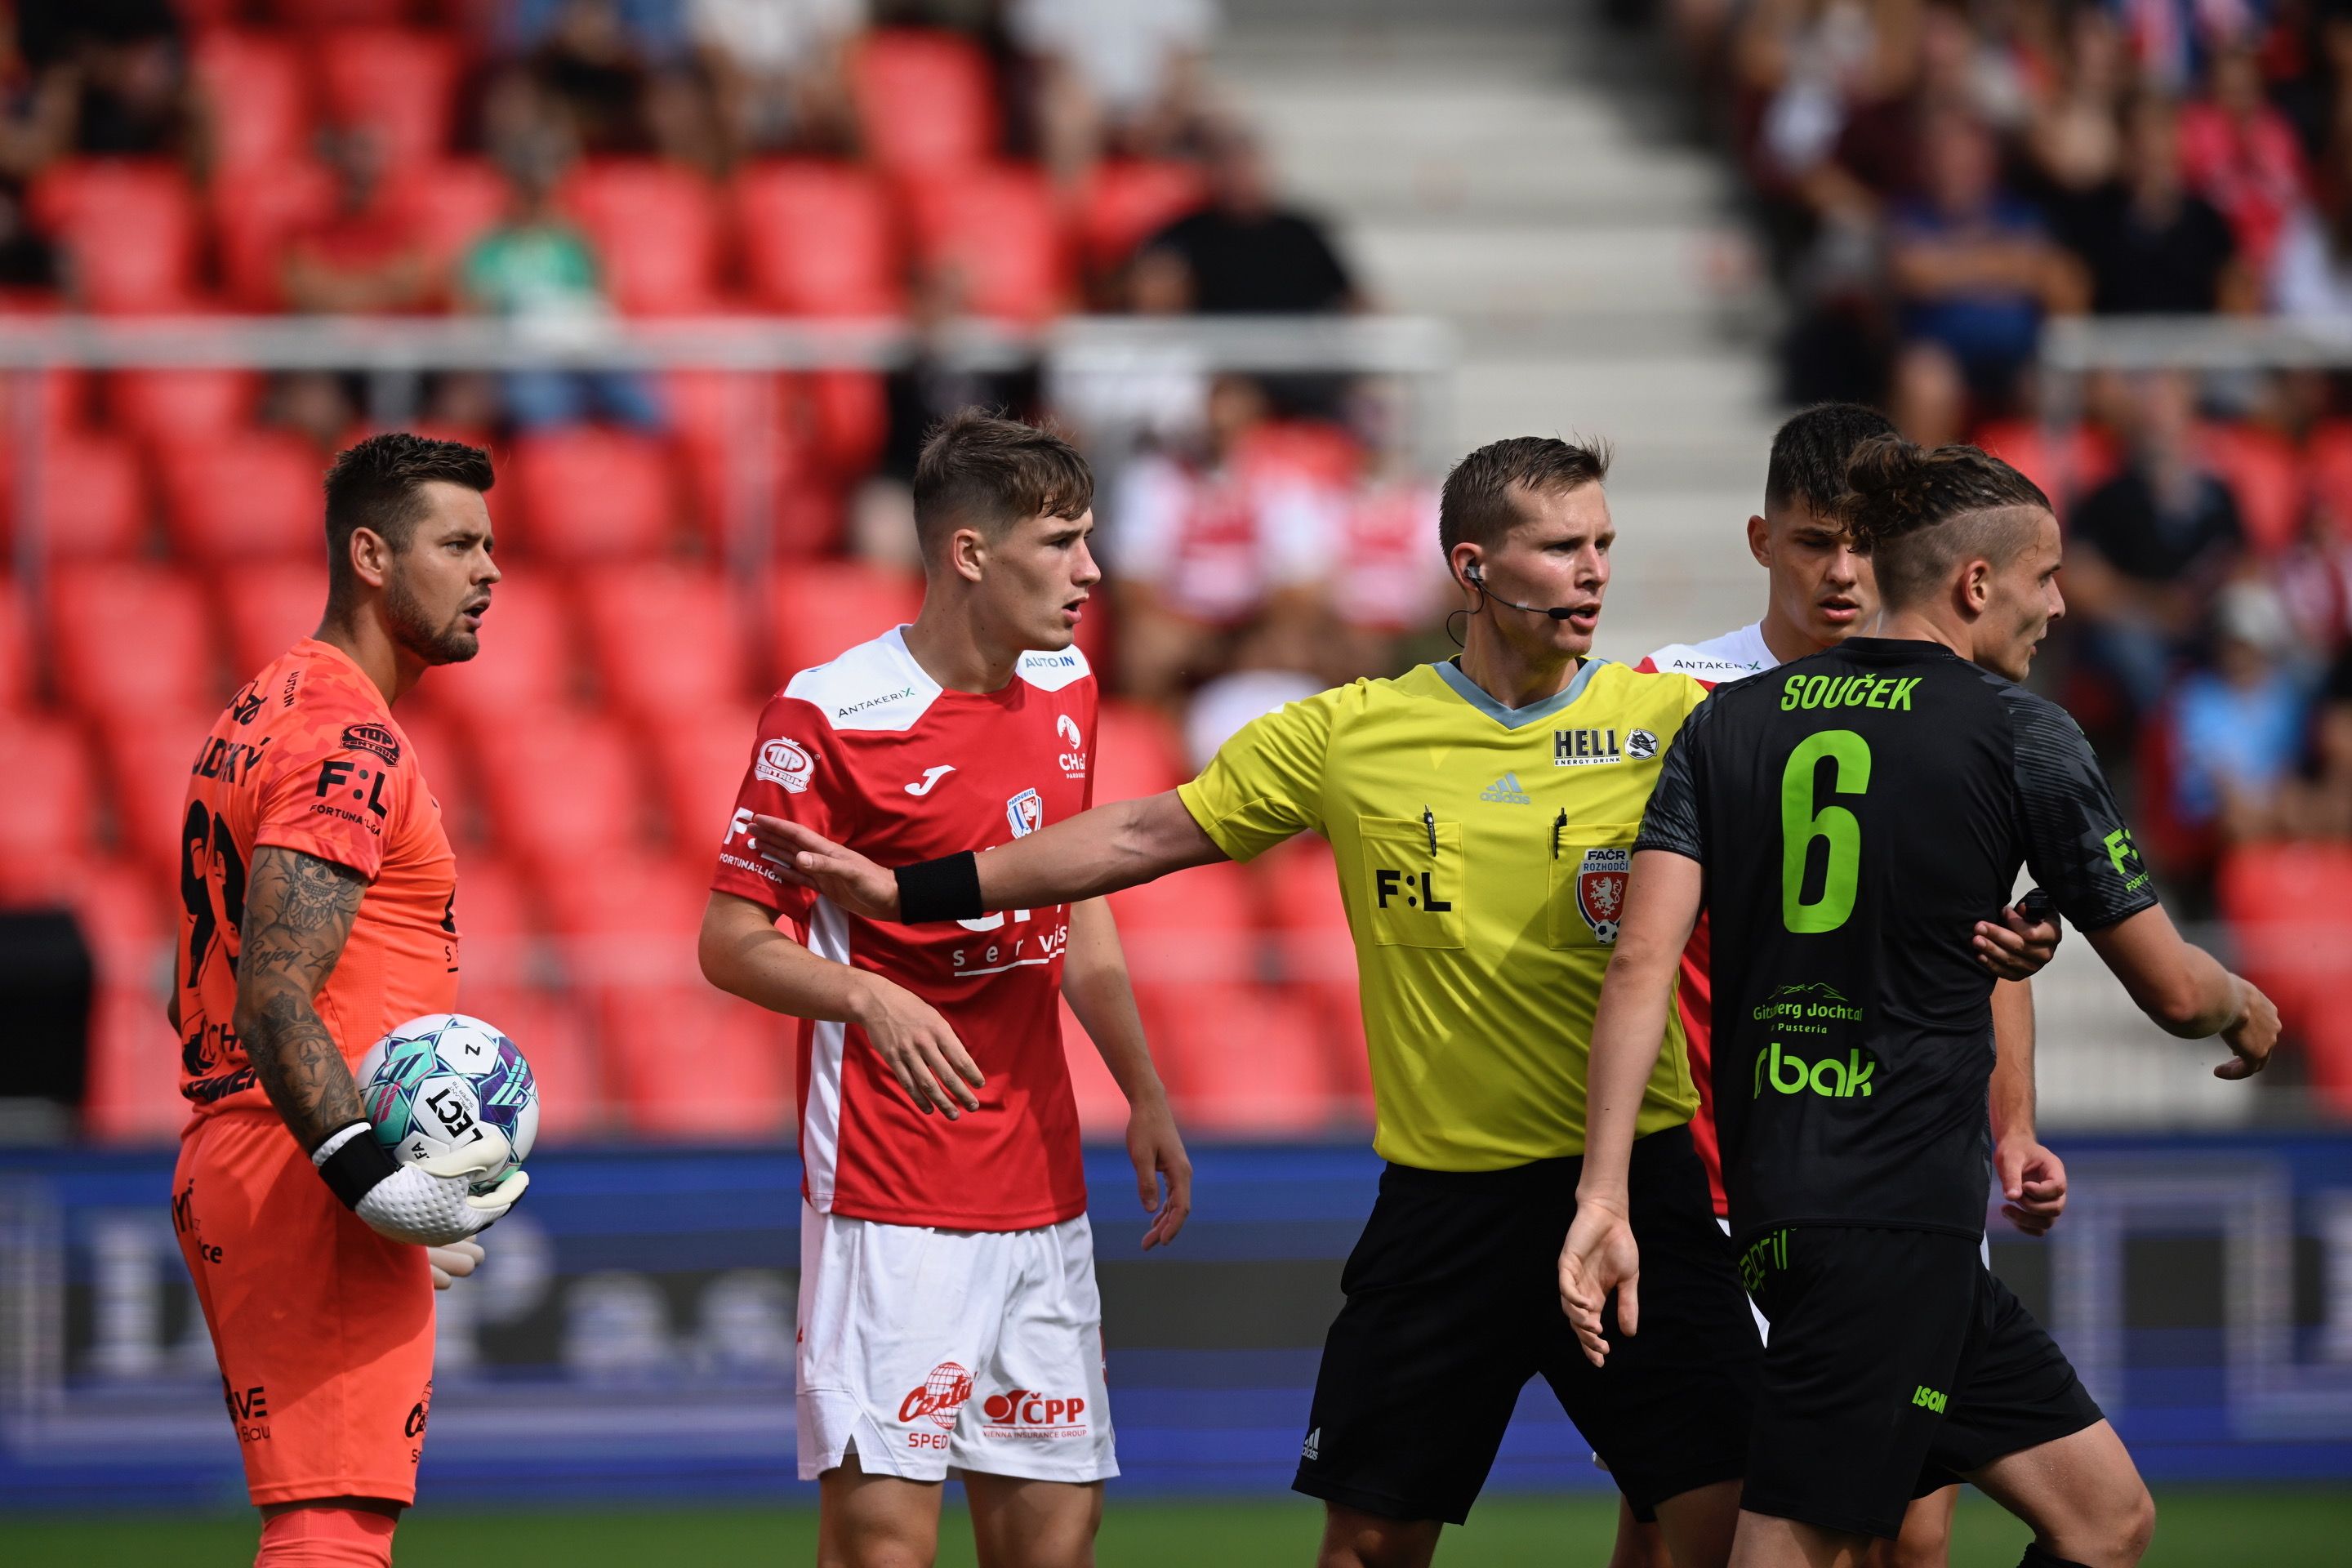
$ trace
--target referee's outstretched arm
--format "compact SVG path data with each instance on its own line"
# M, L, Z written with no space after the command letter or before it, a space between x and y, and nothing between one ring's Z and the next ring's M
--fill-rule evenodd
M1643 848L1633 857L1623 916L1598 1001L1588 1067L1585 1153L1573 1220L1559 1262L1561 1300L1588 1358L1601 1365L1608 1352L1601 1320L1606 1296L1617 1290L1619 1327L1629 1336L1638 1331L1638 1254L1629 1219L1628 1169L1639 1110L1665 1033L1679 962L1703 903L1705 873L1699 862L1670 850Z
M798 824L762 815L752 820L753 849L792 882L813 889L840 908L867 919L921 922L974 918L999 910L1049 907L1108 894L1183 868L1227 858L1173 792L1104 805L979 855L967 852L894 870Z

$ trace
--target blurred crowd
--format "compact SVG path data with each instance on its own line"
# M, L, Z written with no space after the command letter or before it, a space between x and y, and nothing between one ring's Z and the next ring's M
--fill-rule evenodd
M2352 837L2352 381L2321 373L2096 374L2059 384L2036 369L2043 323L2061 316L2273 316L2315 323L2352 320L2352 5L2314 0L1671 0L1670 21L1710 129L1739 169L1769 268L1789 306L1781 382L1790 402L1847 396L1883 404L1916 440L1974 439L2027 468L2058 501L2068 533L2068 615L2045 659L2049 678L2138 796L2133 805L2154 861L2195 902L2205 899L2233 844Z

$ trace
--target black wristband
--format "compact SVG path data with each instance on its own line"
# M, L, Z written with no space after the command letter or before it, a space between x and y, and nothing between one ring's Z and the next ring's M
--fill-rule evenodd
M362 1131L348 1139L318 1167L320 1176L345 1207L355 1210L361 1200L379 1184L395 1174L398 1167L393 1156L362 1122Z
M899 921L908 924L976 919L984 914L977 872L977 854L968 851L899 867L895 874L899 894Z

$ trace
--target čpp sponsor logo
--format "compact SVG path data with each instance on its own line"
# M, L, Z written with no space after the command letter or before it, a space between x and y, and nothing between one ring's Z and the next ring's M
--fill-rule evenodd
M1085 1436L1087 1428L1083 1419L1087 1402L1081 1396L1051 1396L1041 1391L1015 1388L989 1395L982 1403L983 1436L1049 1439Z

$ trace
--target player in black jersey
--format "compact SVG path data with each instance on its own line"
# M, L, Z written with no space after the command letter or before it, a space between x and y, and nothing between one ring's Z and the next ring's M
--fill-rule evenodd
M2034 1528L2024 1564L2129 1568L2147 1544L2154 1509L2128 1456L2052 1340L1982 1264L1991 979L1970 955L1976 922L1999 916L2024 864L2156 1023L2183 1038L2221 1035L2235 1056L2216 1076L2242 1079L2263 1066L2277 1035L2276 1012L2259 991L2181 939L2162 910L2086 742L2063 710L2017 686L2061 601L2059 527L2038 488L1973 447L1923 449L1888 437L1863 447L1849 472L1848 522L1874 559L1884 609L1874 635L1717 689L1675 740L1647 810L1593 1036L1587 1161L1560 1270L1563 1302L1593 1359L1606 1356L1601 1308L1613 1288L1623 1332L1639 1330L1638 1255L1623 1217L1633 1114L1663 1035L1677 957L1703 902L1714 925L1715 1083L1733 1234L1745 1280L1772 1323L1733 1561L1743 1568L1855 1563L1875 1538L1894 1537L1913 1493L1962 1475Z

